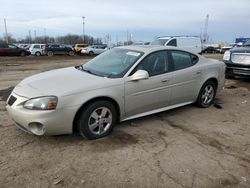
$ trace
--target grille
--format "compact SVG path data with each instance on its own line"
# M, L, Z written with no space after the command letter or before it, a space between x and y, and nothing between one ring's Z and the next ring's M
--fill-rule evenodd
M17 98L11 95L7 103L8 105L12 106L16 100Z
M233 73L238 74L246 75L250 75L250 71L244 70L233 70Z

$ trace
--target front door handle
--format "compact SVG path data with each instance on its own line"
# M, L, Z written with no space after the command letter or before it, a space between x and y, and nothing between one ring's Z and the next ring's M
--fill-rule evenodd
M197 71L196 74L201 74L202 72L201 71Z
M165 78L167 79L164 79L160 82L169 82L169 79Z

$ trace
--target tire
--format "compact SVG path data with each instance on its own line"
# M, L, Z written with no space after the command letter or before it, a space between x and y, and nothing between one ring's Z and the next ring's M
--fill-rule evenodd
M93 56L94 54L93 50L92 52L91 50L89 53L90 56Z
M215 83L212 81L208 81L206 82L205 82L200 90L196 103L199 107L203 108L207 108L207 107L211 106L211 103L212 105L216 94L217 87Z
M69 56L74 56L75 55L74 51L69 51L69 55L68 53Z
M35 52L35 56L41 56L41 53L39 52Z
M49 56L53 56L54 54L52 51L48 51L47 54Z
M22 57L26 56L26 52L22 51L20 54L21 58Z
M101 138L110 134L112 131L117 119L117 115L115 106L110 102L105 100L100 100L94 102L90 104L82 111L77 123L79 134L84 137L91 140Z

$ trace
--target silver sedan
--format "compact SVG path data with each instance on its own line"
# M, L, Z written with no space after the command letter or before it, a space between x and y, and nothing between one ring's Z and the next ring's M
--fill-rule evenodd
M16 126L25 131L37 135L49 135L68 134L76 131L81 135L91 139L96 139L108 135L112 130L115 124L119 122L152 114L193 103L201 107L208 107L212 104L217 91L223 87L224 83L224 79L225 67L224 63L216 60L207 59L197 54L173 47L153 46L127 46L112 49L98 56L87 63L76 67L72 67L49 71L29 77L20 82L14 89L7 101L7 109Z

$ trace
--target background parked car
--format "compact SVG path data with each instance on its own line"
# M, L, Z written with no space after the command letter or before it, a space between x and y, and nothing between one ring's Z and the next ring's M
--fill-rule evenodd
M207 47L201 51L203 52L201 53L220 53L220 50L214 47L210 46L208 47Z
M17 47L16 45L12 44L7 44L4 43L0 44L0 55L3 56L26 56L31 54L30 52L25 49Z
M45 44L32 44L29 49L29 51L31 52L31 56L32 55L40 56L45 54L44 53Z
M106 51L107 49L108 51L107 45L93 45L88 47L87 47L83 49L82 49L81 53L84 54L93 55L97 55L102 53Z
M73 56L75 54L72 48L68 47L64 45L58 44L49 44L51 45L46 45L45 48L45 54L49 55L47 56L60 55L68 55Z
M15 46L19 46L17 47L22 48L28 50L30 46L30 44L20 44Z
M75 44L74 49L75 52L77 53L81 53L81 50L89 46L88 44Z
M236 76L246 77L250 78L250 38L249 40L245 42L242 46L243 47L235 47L229 50L224 53L223 60L226 65L226 77L229 78L233 78Z
M220 53L224 54L226 51L231 49L237 46L237 44L235 43L231 43L227 46L225 46L220 49Z
M195 53L201 54L202 50L201 40L200 37L192 36L166 36L162 37L159 37L152 42L151 41L151 45L155 45L172 46L178 47L180 48L191 51Z

